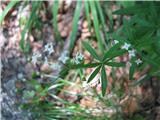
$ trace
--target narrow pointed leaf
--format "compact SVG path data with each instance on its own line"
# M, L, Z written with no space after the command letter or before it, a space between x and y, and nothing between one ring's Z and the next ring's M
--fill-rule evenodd
M115 14L120 14L118 15L126 14L130 15L131 14L141 14L146 13L147 10L148 12L148 7L145 3L144 5L138 5L126 8L117 10L112 13Z
M84 47L92 56L94 58L98 60L100 60L100 59L96 52L90 45L90 44L84 41L82 43Z
M120 63L114 62L108 62L104 64L109 66L116 67L124 67L125 65L125 63L123 62L118 62Z
M135 71L135 64L132 64L131 68L130 66L129 75L129 79L132 80L133 80L133 76Z
M91 68L96 67L101 64L99 63L91 63L83 64L84 63L80 64L70 66L71 69L75 69L84 68Z
M97 75L100 70L101 66L100 66L96 68L93 73L92 73L88 79L87 83L88 83Z
M101 71L101 82L102 96L104 96L105 95L107 86L107 78L105 68L103 64Z
M108 61L116 57L121 56L125 53L126 53L126 50L118 50L120 51L113 52L106 55L107 56L105 57L110 59L105 59L105 61Z
M117 52L118 48L120 48L121 44L117 44L115 45L106 52L105 53L103 59L104 60L105 60L111 56L113 52Z

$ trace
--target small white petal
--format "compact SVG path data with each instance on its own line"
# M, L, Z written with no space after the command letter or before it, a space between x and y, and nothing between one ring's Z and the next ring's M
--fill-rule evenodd
M51 63L51 68L55 70L59 70L58 71L62 68L61 67L58 63L53 63L52 65Z
M137 65L141 64L142 62L142 60L140 59L138 59L135 61Z
M131 44L126 43L120 48L127 50L128 50L131 45Z
M129 54L130 59L131 57L135 57L135 50L130 50L129 51L128 50Z
M115 45L116 44L120 42L118 40L114 40Z

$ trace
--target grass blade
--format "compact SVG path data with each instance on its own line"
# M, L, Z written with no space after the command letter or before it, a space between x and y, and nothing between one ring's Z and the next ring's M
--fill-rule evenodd
M104 53L104 48L102 38L100 32L99 21L98 23L99 19L98 21L97 11L95 6L95 2L93 1L89 1L91 9L91 11L93 19L93 23L96 36L96 37L98 41L98 45L100 50L101 50L102 54Z
M90 17L89 6L88 1L84 1L84 4L86 16L88 22L88 26L90 33L91 31L91 22Z
M3 21L8 12L16 5L16 3L20 2L18 1L11 1L4 10L1 14L0 17L0 23L1 25Z
M31 26L36 18L37 17L36 12L39 7L41 4L41 2L33 1L32 4L32 8L30 17L26 24L26 25L21 34L21 38L22 37L20 42L20 46L24 53L25 52L29 52L29 50L30 46L29 41L25 41L25 39L24 39L27 32L30 30Z
M59 7L59 1L57 1L55 0L53 5L52 8L53 20L54 32L56 40L59 41L59 40L62 41L62 39L58 30L57 16Z
M70 43L69 47L70 45L69 50L71 51L74 46L74 43L76 38L76 34L78 30L78 21L80 16L81 10L82 1L80 0L78 1L77 2L77 3L74 15L73 22L72 31L70 37Z
M105 38L105 41L108 43L107 30L105 22L104 15L101 8L100 3L99 2L101 1L95 1L99 15L100 15L100 19L102 23L102 26ZM110 44L108 44L108 45L109 45Z

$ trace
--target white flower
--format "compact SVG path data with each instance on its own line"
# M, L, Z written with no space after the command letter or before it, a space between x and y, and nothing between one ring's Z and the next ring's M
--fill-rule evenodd
M52 63L51 66L52 69L57 70L59 71L61 68L61 66L57 63Z
M142 60L140 59L138 59L135 61L137 65L141 64L142 62Z
M65 62L70 58L66 56L60 56L58 60L62 62L63 64L67 63Z
M128 53L129 51L129 56L130 58L135 56L135 50L129 50Z
M118 40L114 40L115 45L116 44L120 42Z
M44 53L45 52L49 52L49 56L50 55L54 52L53 44L51 43L49 43L45 45Z
M34 54L33 52L32 61L31 62L35 65L37 63L37 59L41 57L41 54L37 52L35 52Z
M128 50L131 45L131 44L126 43L120 48L127 50Z
M75 59L74 59L76 64L78 64L82 61L84 57L81 53L77 53Z
M64 64L66 63L66 61L70 58L67 56L68 52L66 51L64 51L58 59L60 61Z

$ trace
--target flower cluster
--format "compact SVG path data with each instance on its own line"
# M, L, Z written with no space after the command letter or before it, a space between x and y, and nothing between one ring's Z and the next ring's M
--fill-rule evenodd
M49 43L45 45L45 47L44 52L48 52L49 56L50 55L54 52L55 52L53 48L53 43Z
M58 63L52 63L50 67L55 70L59 70L58 71L62 68L61 67Z
M68 55L68 51L64 51L58 59L60 61L64 64L66 63L69 58Z
M31 61L35 66L38 61L38 58L39 60L42 56L42 54L38 52L34 52L31 59L33 59ZM46 48L42 51L44 52L48 52L49 56L50 55L54 52L53 43L49 43L44 46ZM45 59L45 64L48 64L48 60L46 56Z
M35 66L38 61L38 58L41 58L42 55L38 52L34 52L36 53L33 53L32 60L32 62Z
M131 58L136 56L136 49L135 51L132 47L131 49L131 44L126 43L120 48L123 49L124 49L128 51L129 56L130 60ZM142 63L142 61L139 57L136 61L135 59L135 63L138 65ZM130 64L131 66L131 63Z
M75 57L74 61L76 64L80 64L84 58L84 57L81 53L77 53Z

